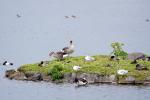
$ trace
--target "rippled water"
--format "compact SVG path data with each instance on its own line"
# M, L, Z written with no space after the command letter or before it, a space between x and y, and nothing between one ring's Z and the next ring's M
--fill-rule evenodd
M68 40L73 40L76 47L74 55L72 56L83 55L109 54L112 50L110 46L111 42L117 41L125 43L124 49L129 52L139 51L140 52L144 52L150 54L149 40L150 34L150 22L146 20L150 19L150 5L149 7L150 1L148 0L73 0L28 0L0 0L0 63L6 60L14 63L14 66L6 67L0 65L0 99L5 100L28 100L26 99L35 100L47 99L56 100L67 100L65 99L79 100L84 99L89 100L93 99L98 100L142 100L149 100L150 96L150 87L136 86L122 86L106 85L92 86L77 88L76 89L74 85L66 84L57 85L43 82L42 83L28 82L7 80L4 76L5 70L13 68L17 68L22 64L38 62L42 60L49 60L48 53L51 51L55 51L59 50L68 44ZM76 16L76 18L71 18L72 14ZM69 16L69 18L65 18L65 16Z

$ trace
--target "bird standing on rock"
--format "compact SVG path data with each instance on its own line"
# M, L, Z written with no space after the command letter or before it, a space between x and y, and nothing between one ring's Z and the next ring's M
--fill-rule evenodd
M88 81L84 78L75 78L74 80L75 84L76 82L78 86L84 86L88 84Z

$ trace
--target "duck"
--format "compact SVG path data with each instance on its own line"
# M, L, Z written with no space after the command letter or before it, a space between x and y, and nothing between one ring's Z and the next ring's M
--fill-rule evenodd
M14 64L12 63L8 63L10 62L6 61L2 63L4 64L2 65L8 66L12 66Z
M124 75L128 73L128 70L120 69L121 70L117 70L118 75Z
M75 78L74 81L77 85L78 86L84 86L88 84L88 81L84 78Z
M62 60L64 56L66 53L62 52L63 51L59 51L57 52L50 52L49 54L50 58L52 56L57 59Z
M85 55L85 61L92 61L96 60L92 57L87 55L86 57Z
M76 18L76 16L74 15L70 16L73 18Z
M68 56L74 52L74 47L73 42L74 41L70 40L70 45L68 47L64 47L61 51L65 54L68 54Z
M38 66L42 67L46 66L49 62L47 61L41 61L38 65Z
M77 71L81 69L81 67L79 66L73 66L73 70Z

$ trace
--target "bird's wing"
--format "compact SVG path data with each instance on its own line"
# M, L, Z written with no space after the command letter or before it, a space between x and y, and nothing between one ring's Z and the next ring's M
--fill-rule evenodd
M69 47L65 47L61 50L65 50L70 48Z

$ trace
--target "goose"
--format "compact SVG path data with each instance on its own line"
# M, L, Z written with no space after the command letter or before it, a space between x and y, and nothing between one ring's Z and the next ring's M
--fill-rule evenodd
M61 51L57 51L59 52L51 52L50 51L49 56L52 56L57 59L62 60L64 55L67 54Z
M89 56L85 56L85 61L94 61L95 59L93 57Z
M74 48L73 41L71 39L70 44L68 47L64 47L61 51L64 53L69 55L73 53L74 52Z
M12 65L11 66L14 64L12 63L10 63L6 61L3 63L3 65L8 66Z
M81 67L79 66L73 66L73 70L77 71L81 69Z
M88 84L87 80L84 78L75 78L74 80L75 84L76 82L78 86L83 86Z
M128 70L120 69L122 70L117 70L117 73L120 75L124 75L128 73Z

